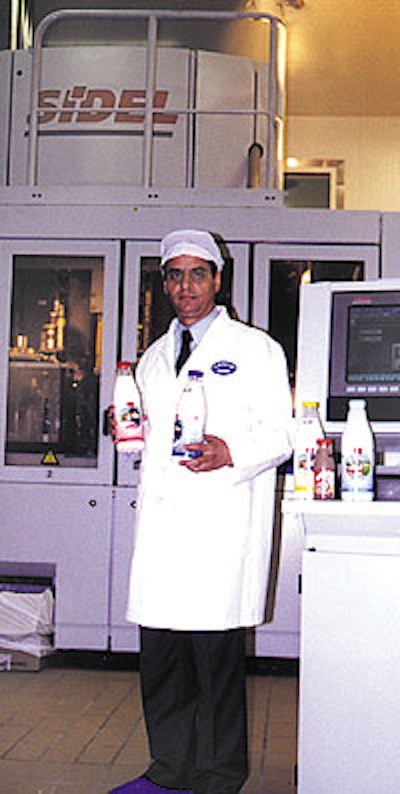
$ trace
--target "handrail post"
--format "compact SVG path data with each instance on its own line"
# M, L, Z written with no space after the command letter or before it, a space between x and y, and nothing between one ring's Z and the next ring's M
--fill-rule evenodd
M144 126L143 151L143 163L142 182L144 187L151 187L152 183L153 125L153 107L156 77L157 55L157 17L151 16L148 21L147 49L146 66L146 82Z
M28 142L27 177L27 182L29 186L35 186L37 178L37 155L38 121L38 98L40 81L41 67L41 48L33 49L33 60L31 80L31 93L30 108Z
M270 53L268 83L268 131L267 146L266 177L266 185L267 189L273 189L275 185L275 166L276 144L276 128L275 124L277 96L276 84L277 78L277 60L278 56L277 35L277 23L275 19L271 19L270 44Z

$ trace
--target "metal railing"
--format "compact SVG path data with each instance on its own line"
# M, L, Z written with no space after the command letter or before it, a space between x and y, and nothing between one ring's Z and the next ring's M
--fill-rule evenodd
M265 143L266 159L266 189L273 189L275 185L277 138L278 130L282 128L283 120L278 111L278 28L283 25L281 20L268 13L249 13L192 11L116 10L77 10L67 9L51 13L42 19L35 30L33 52L28 138L27 182L31 187L38 184L38 168L39 106L44 38L50 27L58 22L84 18L90 20L117 21L147 19L147 37L145 103L143 109L135 109L135 115L143 114L144 123L143 156L142 165L142 185L147 188L152 186L153 122L153 100L156 79L158 22L165 19L188 20L209 20L220 22L239 20L261 20L269 22L270 48L267 106L267 110L251 109L208 110L196 108L193 103L183 109L167 109L157 108L157 115L167 114L188 115L192 120L198 115L250 115L267 117L267 139ZM265 148L262 142L254 140L252 144L259 144L261 153ZM259 182L253 175L252 179ZM254 168L254 162L249 167Z

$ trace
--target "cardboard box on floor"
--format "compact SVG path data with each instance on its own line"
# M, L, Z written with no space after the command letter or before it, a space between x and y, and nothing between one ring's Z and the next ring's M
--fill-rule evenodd
M11 671L21 671L32 672L41 670L47 663L48 656L38 657L22 651L12 649L0 648L0 655L11 657Z
M3 590L0 582L0 653L8 657L3 660L2 670L9 670L11 656L11 670L20 671L37 671L45 667L45 660L52 649L51 637L53 630L54 596L50 588L36 592L13 590Z

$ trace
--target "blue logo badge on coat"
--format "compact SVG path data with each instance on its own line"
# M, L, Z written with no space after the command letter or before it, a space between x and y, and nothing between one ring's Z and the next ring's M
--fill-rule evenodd
M224 376L232 374L236 371L237 367L233 362L223 360L214 363L211 367L212 372L216 374Z

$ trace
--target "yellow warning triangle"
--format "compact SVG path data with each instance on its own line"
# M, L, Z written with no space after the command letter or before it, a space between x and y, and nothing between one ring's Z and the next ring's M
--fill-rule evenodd
M53 450L49 449L45 453L42 459L41 464L46 465L59 465L59 462Z

